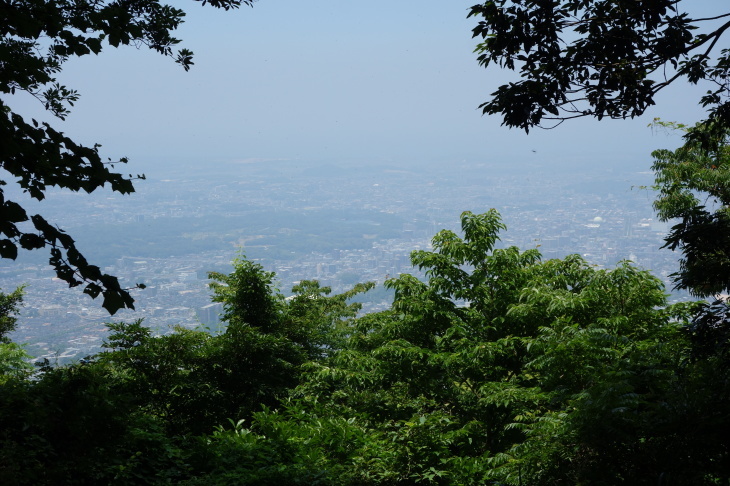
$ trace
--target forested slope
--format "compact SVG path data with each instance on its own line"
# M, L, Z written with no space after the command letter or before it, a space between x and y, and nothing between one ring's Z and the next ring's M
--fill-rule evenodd
M544 261L537 250L494 249L503 226L497 213L462 214L463 237L446 230L433 237L433 251L414 251L411 261L428 274L425 283L405 274L388 282L396 296L388 311L356 317L358 306L347 300L371 286L366 283L336 297L313 281L300 283L293 298L285 299L274 286L275 276L254 263L239 259L231 275L214 274L214 300L224 303L226 328L221 334L181 329L167 336L153 336L142 322L112 325L105 352L69 366L28 370L12 342L3 344L0 384L0 483L5 484L335 484L339 485L386 484L723 484L730 479L728 451L728 336L725 304L684 303L668 306L660 280L626 262L611 270L595 269L578 256ZM4 311L11 314L18 304L16 295Z

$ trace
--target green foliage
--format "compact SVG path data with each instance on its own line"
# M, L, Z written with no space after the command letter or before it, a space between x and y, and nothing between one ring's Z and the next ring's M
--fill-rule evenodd
M355 318L359 306L347 302L369 284L335 296L315 281L305 281L294 288L295 295L287 300L275 289L275 276L255 263L239 259L230 275L214 274L214 299L224 304L227 329L218 334L180 328L165 336L154 336L140 322L112 324L106 352L73 366L46 369L31 379L21 373L7 373L0 382L0 481L4 484L272 484L370 485L425 484L453 485L596 484L725 484L730 478L729 420L730 312L725 302L668 304L660 280L624 261L612 270L593 268L577 255L544 262L537 251L496 247L503 224L495 210L481 215L462 214L462 236L445 230L434 237L431 251L414 251L411 261L427 273L425 282L405 274L388 282L396 297L390 310Z
M145 46L175 60L187 71L192 64L192 52L187 49L172 50L180 41L171 34L182 23L185 12L155 0L114 1L22 0L3 3L0 48L0 94L7 95L25 92L36 98L55 116L63 120L80 96L76 91L60 84L56 78L70 58L100 53L107 44L114 48L124 45ZM43 200L47 187L54 186L76 191L92 192L107 185L123 195L134 191L133 176L115 172L115 164L126 164L127 158L104 161L99 153L99 144L91 147L79 145L49 124L25 120L0 99L0 166L34 199ZM59 278L72 286L85 285L84 292L92 297L103 296L103 307L113 314L120 308L133 308L133 299L115 277L102 273L99 267L88 263L77 247L73 238L38 214L29 215L21 205L5 198L2 188L7 182L0 179L0 258L16 259L19 248L27 250L50 248L50 262ZM252 2L248 0L206 0L201 3L228 10ZM23 228L25 222L33 223L30 231Z
M31 380L12 379L0 384L0 483L9 485L106 484L163 484L167 479L177 477L185 467L179 450L153 417L140 414L134 406L134 397L122 392L104 367L97 365L78 365L64 368L50 369Z
M231 286L219 283L215 295L226 304L228 327L222 334L180 328L165 336L153 336L141 321L109 324L110 334L104 345L107 351L66 368L46 367L30 381L27 374L8 372L0 376L0 483L9 484L167 484L190 480L192 484L211 484L212 477L220 476L220 484L294 484L315 484L325 470L310 453L310 441L294 437L275 410L301 378L301 365L310 359L323 360L337 350L333 347L346 338L344 320L353 318L360 305L347 300L372 286L360 285L345 294L330 296L331 290L308 280L294 288L295 296L286 301L273 286L273 275L254 263L238 260L233 274L218 277ZM259 425L252 444L231 439L220 426L229 420L253 419ZM234 473L221 470L239 458L259 458L237 464ZM331 428L338 431L348 426L334 418ZM311 427L300 426L296 433L311 435ZM315 451L324 459L324 443ZM290 461L299 461L301 466L285 464ZM264 413L256 413L267 406L272 408ZM300 412L285 413L290 418Z
M331 288L322 286L316 281L303 281L293 287L293 296L287 300L276 288L274 272L266 272L260 264L240 258L234 261L234 270L229 276L214 272L208 276L212 279L213 301L223 303L224 309L223 320L228 323L227 333L241 332L246 329L284 338L291 341L297 349L292 351L292 355L301 354L300 360L321 358L336 349L344 331L343 320L353 318L361 307L360 303L347 303L350 299L373 288L373 283L357 284L350 290L338 295L330 296Z
M583 116L622 118L638 116L655 103L657 93L682 77L693 85L705 80L711 89L700 100L700 104L710 108L707 121L730 127L730 110L728 81L730 77L730 49L712 52L730 25L730 13L721 13L711 18L699 18L683 11L692 3L667 0L640 2L631 0L557 0L548 2L532 0L494 0L471 6L469 16L481 19L472 32L483 41L476 48L479 63L486 67L493 64L519 73L519 80L499 87L490 100L480 106L485 114L501 113L505 125L528 130L548 120L556 123Z
M29 375L34 368L29 362L32 357L27 353L23 347L15 343L11 343L0 342L0 385L12 378L23 378Z
M188 485L273 485L287 484L318 485L348 485L347 469L341 461L346 458L363 443L363 432L352 419L347 420L339 417L319 417L316 411L288 401L279 412L266 409L253 415L250 427L246 428L243 420L235 422L231 419L228 427L221 426L212 434L203 440L192 462L200 464L198 476L182 484Z
M655 121L656 125L693 134L701 134L687 140L685 144L676 150L657 150L652 153L654 160L653 168L659 193L653 205L662 221L679 219L665 239L665 246L673 250L681 250L680 270L673 275L677 289L687 289L695 295L703 297L719 293L730 288L730 195L730 148L728 144L728 130L723 131L719 138L713 138L710 144L711 149L693 139L715 137L704 123L689 128L679 124Z
M264 332L273 332L279 325L279 318L284 305L282 295L275 291L274 284L275 273L264 271L262 266L253 262L240 258L234 261L234 273L227 275L214 272L208 275L214 282L210 285L214 292L213 302L222 302L225 309L221 319L228 322L229 326L249 326L261 329Z
M28 363L31 358L21 345L11 342L7 335L15 329L17 324L17 315L22 304L25 287L21 286L9 294L0 292L0 385L12 378L23 378L28 376L34 367Z
M690 419L703 423L686 405L687 389L696 379L692 369L680 374L689 346L678 322L692 314L691 305L667 306L660 280L625 263L612 271L592 268L577 256L542 262L537 251L520 252L517 248L494 249L498 231L503 228L496 211L480 215L462 214L463 239L451 232L441 232L433 239L433 251L414 252L412 259L429 277L425 283L405 275L388 283L397 293L391 310L358 319L346 348L329 362L309 366L309 378L297 389L300 397L331 397L326 405L334 416L351 416L367 427L366 442L353 456L352 484L488 484L651 484L670 476L682 479L676 484L697 484L726 453L722 447L692 468L680 467L684 454L698 459L707 448L684 449L680 424ZM705 388L698 401L715 403L717 393ZM720 442L708 434L703 437L717 448Z
M208 433L229 418L248 419L263 406L274 407L299 383L302 365L309 360L322 360L335 351L345 337L344 320L354 318L360 304L349 304L347 300L373 285L358 285L353 289L340 295L328 296L332 290L313 281L304 281L294 287L294 296L287 301L274 286L274 275L255 263L242 259L234 261L234 271L229 275L212 273L213 300L224 304L223 319L227 325L223 333L214 336L203 330L176 329L174 333L154 337L142 322L109 324L111 332L104 346L110 351L97 356L98 362L108 367L125 393L134 396L143 409L165 423L169 433L179 435Z
M17 325L17 315L22 304L24 292L24 285L7 294L0 292L0 343L10 343L9 338L7 336L10 332L14 331Z

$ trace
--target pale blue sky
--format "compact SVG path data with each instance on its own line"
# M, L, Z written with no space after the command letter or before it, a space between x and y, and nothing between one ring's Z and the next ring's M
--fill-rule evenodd
M701 91L681 84L661 96L658 105L640 120L595 122L591 120L573 121L551 131L536 130L529 135L500 126L498 117L483 117L477 108L495 87L508 79L508 73L480 68L472 51L476 43L470 36L476 19L466 19L467 9L475 0L372 0L364 3L347 0L261 0L253 7L231 12L218 11L190 1L171 1L188 12L187 21L177 33L195 53L195 66L188 74L167 58L132 48L106 50L101 56L73 60L67 64L60 79L83 96L66 122L52 123L85 144L102 143L105 157L131 156L133 171L142 172L155 158L194 157L204 161L241 158L360 159L435 159L484 158L516 164L528 157L539 157L547 163L558 163L563 158L585 158L586 163L608 164L617 159L636 161L642 171L649 169L651 149L678 144L645 128L654 116L691 123L703 115L696 103ZM10 100L11 106L24 113L41 116L41 108L21 100ZM705 8L723 10L724 0L692 0Z

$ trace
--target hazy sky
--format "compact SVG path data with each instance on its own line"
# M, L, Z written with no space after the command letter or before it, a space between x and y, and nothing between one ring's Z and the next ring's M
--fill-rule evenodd
M466 19L467 9L475 0L371 0L363 3L349 0L261 0L253 7L230 12L220 11L189 1L171 1L189 13L178 35L195 54L195 66L188 74L168 58L131 48L105 50L102 54L68 62L61 76L62 82L79 91L82 97L67 120L53 124L86 144L101 143L105 157L132 156L132 170L142 171L157 158L194 157L206 164L217 159L246 158L354 159L368 160L488 158L517 165L528 156L556 164L561 158L585 159L586 163L610 164L612 160L633 160L649 169L651 149L678 144L645 128L653 117L693 123L703 114L696 104L700 91L683 84L660 97L659 105L638 121L573 121L551 131L536 130L529 135L500 126L499 117L483 117L477 108L498 85L509 79L509 73L479 67L472 52L476 42L470 35L476 19ZM8 100L20 112L41 116L41 108L26 100ZM725 0L692 0L708 10L724 10Z

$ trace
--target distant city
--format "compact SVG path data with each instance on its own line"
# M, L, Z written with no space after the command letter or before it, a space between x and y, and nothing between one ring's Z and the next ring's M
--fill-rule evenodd
M533 156L534 162L509 165L487 160L458 160L426 164L377 161L366 163L255 159L204 163L160 163L146 180L137 181L137 193L126 197L103 191L92 195L52 190L45 202L31 205L74 237L87 258L127 284L144 283L148 288L134 291L136 309L110 317L100 303L54 278L45 250L22 253L16 262L0 260L0 289L7 292L26 284L25 302L13 340L25 344L32 355L54 361L76 360L98 351L107 332L104 322L141 319L158 333L169 333L175 326L208 328L213 332L220 331L220 304L211 303L207 276L210 271L229 273L232 260L242 254L277 274L280 288L286 295L297 281L314 278L337 293L351 288L357 282L373 281L379 284L403 272L421 276L410 264L409 255L413 250L430 248L430 240L440 229L458 230L461 211L482 212L495 207L509 229L501 235L501 245L540 249L545 260L578 253L593 265L609 268L627 259L666 281L669 292L668 275L677 269L678 254L660 248L670 225L656 221L651 205L654 195L644 187L652 183L648 160L601 168L577 162L541 161ZM380 285L364 297L364 312L386 309L392 296ZM687 295L673 294L672 299L684 299ZM11 191L7 197L23 197Z

